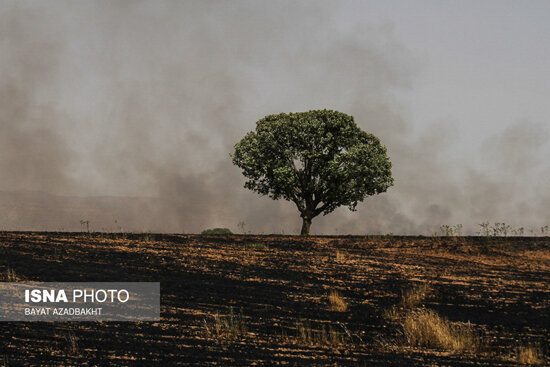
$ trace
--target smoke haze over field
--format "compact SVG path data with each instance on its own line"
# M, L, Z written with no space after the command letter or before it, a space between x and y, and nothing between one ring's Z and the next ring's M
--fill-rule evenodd
M353 214L344 208L313 221L312 233L342 234L386 233L431 234L443 224L464 224L465 232L474 233L481 221L502 222L529 228L550 224L549 116L549 74L544 70L550 59L548 47L550 4L536 1L523 8L509 2L439 2L418 4L411 10L402 2L338 2L174 1L66 2L2 1L0 9L0 229L80 230L80 220L89 220L93 230L120 231L198 232L207 227L224 226L237 230L237 223L244 220L247 232L298 233L301 222L294 204L259 197L243 188L244 178L228 157L235 143L266 114L328 108L352 114L361 128L380 137L392 161L395 184L387 193L365 200Z

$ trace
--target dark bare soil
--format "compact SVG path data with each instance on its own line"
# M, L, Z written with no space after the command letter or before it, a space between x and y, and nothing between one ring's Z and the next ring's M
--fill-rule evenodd
M0 232L0 273L10 268L21 281L161 281L161 322L0 323L0 366L35 365L340 365L374 366L379 365L516 366L515 349L521 345L535 345L547 356L550 331L550 238L412 237L378 236L364 237L217 236L129 234L33 233ZM458 352L407 346L399 320L387 318L387 310L398 304L403 290L427 282L433 290L421 306L434 310L457 325L470 325L483 343L481 350ZM347 311L331 311L328 298L331 291L338 291L348 305ZM307 327L312 334L330 336L308 339L301 336L300 325ZM238 330L225 328L219 320L232 320L238 323Z

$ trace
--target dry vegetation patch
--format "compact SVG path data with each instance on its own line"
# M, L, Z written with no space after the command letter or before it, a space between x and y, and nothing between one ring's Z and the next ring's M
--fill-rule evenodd
M335 257L336 261L339 262L345 262L346 260L346 256L344 252L339 250L336 250Z
M244 245L246 249L257 250L268 250L269 248L270 247L266 244L262 243L247 243Z
M430 284L426 283L422 283L414 286L408 289L402 291L402 293L399 305L404 309L412 309L422 305L425 301L428 296L434 291Z
M244 337L248 331L243 313L236 314L231 307L229 315L224 316L220 315L215 315L209 320L203 319L204 328L208 337L223 338L230 338L228 339Z
M548 331L550 267L548 249L534 250L534 239L527 251L474 256L442 246L433 246L433 238L385 236L362 237L220 236L177 235L107 234L45 234L0 232L0 278L69 281L77 279L101 281L124 280L162 282L161 321L154 323L85 323L82 327L68 330L66 324L48 323L0 323L0 331L7 341L0 354L0 367L5 354L9 365L132 365L137 359L143 363L173 365L321 365L435 365L458 366L472 365L503 366L521 363L544 364ZM485 239L472 238L463 240L474 247L484 246ZM457 320L472 320L472 326L446 319L442 315L456 315ZM520 345L537 345L541 348L527 347L515 350ZM407 280L409 287L395 288Z
M64 336L65 346L64 350L67 356L77 356L81 355L81 351L78 344L78 338L75 334L75 333L71 331L66 335Z
M402 319L408 310L412 310L420 306L424 305L426 299L430 294L434 293L434 290L430 284L426 283L421 283L401 291L401 295L398 304L384 310L383 315L385 319L395 322Z
M540 348L532 346L519 346L516 350L515 360L521 364L534 365L542 365L544 362L544 357L542 352Z
M3 282L16 282L20 280L19 276L18 276L14 270L9 267L6 270L1 273L0 274L0 281Z
M455 352L478 352L480 345L480 341L469 326L455 325L448 320L438 315L435 311L426 309L416 309L408 312L402 324L406 341L412 346L424 347L447 350Z
M336 291L331 291L328 298L329 302L329 310L331 311L344 312L348 310L348 306L346 302L342 296Z
M313 329L309 322L296 322L296 339L299 343L310 346L322 345L335 346L345 344L347 341L346 335L340 332L335 328L331 326L327 327L323 325L318 329Z

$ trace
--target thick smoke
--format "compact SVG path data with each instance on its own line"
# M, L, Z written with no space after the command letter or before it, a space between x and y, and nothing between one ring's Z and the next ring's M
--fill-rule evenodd
M470 233L481 220L505 221L515 225L538 226L550 223L548 183L540 179L550 173L540 158L547 147L548 131L536 123L522 122L496 133L478 148L458 149L460 123L442 122L416 132L398 96L411 92L419 65L386 25L363 25L347 30L338 26L333 14L337 3L303 2L195 2L47 2L4 2L0 7L0 173L0 206L5 216L0 217L0 229L80 230L80 220L89 220L92 230L194 232L208 227L225 226L237 230L237 222L245 222L245 230L260 233L296 233L301 223L293 204L260 197L242 187L244 179L228 158L234 144L265 114L328 108L352 114L362 128L377 135L386 144L394 166L395 186L387 193L366 200L354 214L344 209L313 221L313 233L433 233L442 224L463 223Z
M21 17L17 8L4 5L1 13L0 32L1 51L0 68L0 190L46 190L61 193L70 187L71 183L67 174L71 161L71 151L56 122L62 118L68 119L50 103L44 94L48 92L47 86L56 82L58 61L57 56L57 42L50 40L51 31L45 34L31 25L44 22L37 14L29 14L26 19ZM48 29L51 25L45 22L44 27Z

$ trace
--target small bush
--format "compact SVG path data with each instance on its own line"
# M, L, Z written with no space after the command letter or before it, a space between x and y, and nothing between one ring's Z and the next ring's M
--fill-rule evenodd
M348 307L347 303L345 301L341 295L336 291L331 291L328 298L329 302L329 310L332 311L343 312L347 311Z
M214 228L212 229L207 229L202 231L201 234L204 235L228 235L233 234L231 230L227 228Z
M478 339L474 334L470 327L460 326L453 325L450 321L440 316L435 311L424 309L418 309L408 313L403 321L402 325L407 342L412 346L424 347L448 350L455 352L467 351L474 352L478 350L480 344Z
M542 351L538 348L531 346L521 346L516 349L516 356L515 360L520 363L523 364L536 365L540 365L544 363L544 359Z

